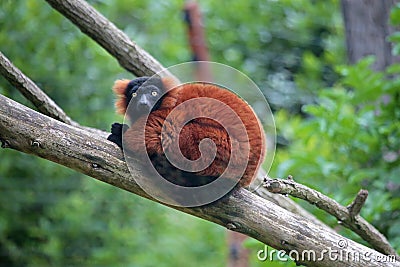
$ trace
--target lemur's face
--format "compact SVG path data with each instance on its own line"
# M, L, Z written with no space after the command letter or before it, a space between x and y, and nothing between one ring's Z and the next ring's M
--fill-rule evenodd
M128 101L129 112L134 113L137 117L137 115L149 113L152 109L153 110L157 109L157 102L161 97L163 93L163 85L161 80L157 78L141 77L129 82L125 93Z

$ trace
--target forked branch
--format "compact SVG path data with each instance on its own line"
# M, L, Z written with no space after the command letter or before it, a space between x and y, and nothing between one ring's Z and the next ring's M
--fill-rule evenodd
M375 248L377 250L388 255L396 255L396 257L400 262L400 257L390 245L386 238L374 227L370 224L358 214L361 209L362 204L366 201L367 194L366 190L360 191L354 202L347 208L341 205L334 200L323 194L304 185L297 183L292 179L272 179L266 176L264 182L264 187L271 192L286 195L288 195L305 200L323 210L336 217L340 223L342 225L350 229L356 233Z

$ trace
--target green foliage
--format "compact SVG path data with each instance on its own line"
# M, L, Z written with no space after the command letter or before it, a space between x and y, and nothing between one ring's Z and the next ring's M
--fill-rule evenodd
M200 258L191 266L203 266L210 260L222 265L224 260L223 239L215 240L215 236L223 235L223 229L210 227L210 223L198 220L194 221L190 216L169 210L157 204L136 197L131 194L101 183L88 180L83 183L81 191L76 191L63 200L52 207L47 216L41 220L41 234L48 239L41 244L40 250L44 251L48 257L45 262L42 256L30 258L31 266L41 266L45 264L52 266L154 266L154 262L161 266L170 266L171 262L180 266L189 258ZM174 258L173 255L178 255L185 251L185 256ZM192 242L201 238L202 242ZM176 229L180 229L181 235L177 233Z
M212 60L226 64L241 70L254 80L262 89L273 109L282 108L297 112L302 104L312 102L315 91L330 84L336 80L337 76L333 70L335 64L344 64L343 30L338 0L321 1L295 0L275 1L236 1L228 5L212 4L216 1L200 1L205 14L205 21L208 43L211 48L211 56Z
M400 90L399 83L400 65L394 65L388 68L386 72L375 72L370 69L373 58L367 58L352 66L343 66L336 68L342 77L334 86L320 91L318 95L318 103L304 107L304 112L312 116L308 119L292 118L285 111L281 111L276 114L276 123L280 133L284 135L291 143L287 150L278 150L273 172L275 176L284 177L292 173L295 179L317 189L331 196L342 204L347 205L361 188L367 189L370 193L366 204L362 211L362 215L369 221L373 222L389 239L396 248L400 250L399 234L400 186L398 178L400 171L400 113L399 100ZM327 222L335 226L335 220L329 219ZM326 220L325 214L320 214L320 218Z
M110 119L106 114L113 114L113 100L107 93L116 76L124 72L118 67L117 62L113 59L101 48L86 36L81 34L79 30L46 4L36 1L3 1L0 5L0 26L2 30L0 37L0 43L4 54L13 61L13 63L32 79L74 119L89 126L95 126L105 129L109 127L105 118ZM14 97L25 105L27 101L16 95L14 89L2 80L0 84L5 89L5 94Z
M400 25L400 4L398 3L396 3L392 9L390 15L390 21L392 25L397 26L395 25ZM395 55L399 55L400 53L400 33L398 32L396 32L389 37L389 41L394 42L393 48L392 49L392 53Z

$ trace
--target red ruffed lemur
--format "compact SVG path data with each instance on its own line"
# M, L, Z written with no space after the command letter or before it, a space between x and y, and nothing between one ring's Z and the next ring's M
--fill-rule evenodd
M156 170L167 180L179 185L192 187L207 184L222 175L228 166L234 171L229 174L243 187L249 185L256 175L265 155L265 138L263 129L257 117L251 107L234 93L228 90L210 83L195 82L176 86L170 78L157 78L142 77L132 80L116 80L113 90L117 96L116 108L118 113L127 115L131 123L131 127L118 123L112 124L111 133L108 139L116 144L127 153L136 157L148 156ZM178 154L173 144L174 140L178 142L178 147L183 156L195 165L203 163L208 160L212 163L200 170L194 166L192 171L180 170L172 164L166 154L174 156ZM215 155L209 156L201 153L201 142L206 139L211 140L214 144ZM191 102L183 108L177 108L186 101L203 99L205 101ZM143 151L143 137L145 146L147 151ZM199 162L201 156L204 160Z

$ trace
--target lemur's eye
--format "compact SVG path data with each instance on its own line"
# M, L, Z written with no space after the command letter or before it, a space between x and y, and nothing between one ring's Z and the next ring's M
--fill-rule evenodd
M133 92L131 96L133 97L133 98L137 96L137 93L135 92Z
M158 94L158 92L154 91L150 94L152 94L152 96L157 96Z

